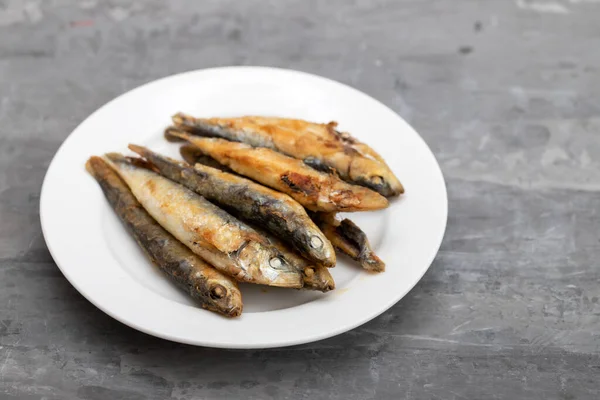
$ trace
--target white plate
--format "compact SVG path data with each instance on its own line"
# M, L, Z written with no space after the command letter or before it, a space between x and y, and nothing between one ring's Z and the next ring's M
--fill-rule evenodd
M99 109L78 126L58 150L46 174L41 194L40 215L45 240L56 263L73 286L97 307L116 319L143 332L174 341L205 346L229 348L267 348L307 343L345 332L374 318L395 304L418 282L434 259L443 237L447 218L447 196L442 173L432 153L418 134L400 117L378 101L348 86L320 77L296 71L255 67L229 67L189 72L154 81L122 95ZM386 273L369 274L342 256L332 272L338 288L327 294L280 289L247 284L241 285L245 311L239 319L227 319L198 308L148 261L113 213L96 182L85 171L84 164L88 157L110 151L126 151L127 143L136 143L176 156L178 146L165 142L161 133L178 110L200 116L272 115L324 122L337 120L342 130L348 131L380 152L406 187L406 194L384 211L351 214L351 218L366 231L376 252L387 264Z

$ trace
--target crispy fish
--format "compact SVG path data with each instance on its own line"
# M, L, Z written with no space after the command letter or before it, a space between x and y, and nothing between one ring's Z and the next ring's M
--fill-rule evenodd
M297 288L303 285L302 276L283 256L275 247L251 228L197 194L182 186L154 172L140 166L119 154L112 153L105 156L109 163L129 186L134 195L152 217L169 232L198 255L221 271L241 281L276 286Z
M301 120L269 117L249 116L234 118L195 118L179 112L171 118L176 126L183 130L203 136L220 137L229 140L246 143L254 147L263 147L272 149L292 157L303 160L309 165L321 171L331 169L335 170L344 181L370 188L385 196L394 196L404 192L403 186L379 154L365 144L360 142L347 133L336 131L337 123L333 122L326 124L313 123Z
M238 173L279 191L287 194L309 210L329 212L342 211L360 211L381 209L388 206L388 200L379 194L367 188L346 183L334 175L323 173L307 166L301 161L287 156L267 148L255 148L243 143L233 142L217 138L205 138L189 134L176 129L169 129L169 135L182 138L196 146L204 153Z
M287 195L273 190L240 176L224 172L206 165L198 164L194 167L156 153L144 147L135 145L129 145L130 149L145 158L162 175L185 186L210 201L217 203L231 211L234 215L264 228L271 232L290 244L303 255L309 259L328 267L333 267L336 261L335 251L327 239L306 213L303 207Z
M85 167L98 182L111 206L132 235L154 264L201 304L203 308L231 317L239 316L243 309L241 294L236 282L210 266L187 248L159 225L145 210L133 195L128 187L106 162L99 157L91 157Z
M383 272L385 269L385 264L373 251L366 235L358 226L348 219L344 219L340 221L336 218L334 213L312 213L311 215L317 224L336 249L347 255L358 262L366 270L377 272Z

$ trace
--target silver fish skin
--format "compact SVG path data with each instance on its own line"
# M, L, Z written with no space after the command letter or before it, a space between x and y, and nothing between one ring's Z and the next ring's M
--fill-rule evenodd
M120 154L110 153L104 157L129 186L133 194L151 216L164 228L194 252L216 268L240 281L275 286L297 288L303 285L302 276L282 255L277 249L251 228L204 198L181 185L136 164Z
M130 145L130 149L146 159L162 175L181 184L210 201L214 202L223 207L241 219L248 221L269 231L291 245L305 257L327 267L334 267L336 262L335 250L329 241L309 217L303 207L289 196L263 186L240 176L228 173L200 164L193 167L185 163L158 154L142 146Z
M86 168L99 184L112 208L150 260L164 273L193 298L197 300L203 308L216 312L229 317L236 317L241 315L243 307L241 293L235 281L231 278L216 270L201 259L160 226L144 209L131 192L126 184L101 157L91 157L86 164Z

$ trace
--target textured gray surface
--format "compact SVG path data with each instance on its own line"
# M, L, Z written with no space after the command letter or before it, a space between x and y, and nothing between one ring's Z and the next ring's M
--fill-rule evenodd
M600 4L592 0L543 0L265 1L38 1L0 0L0 399L389 399L597 399L600 395L600 264L600 139ZM118 323L95 308L69 285L51 259L40 232L38 209L40 185L53 153L73 128L99 106L123 92L154 79L190 69L233 64L289 67L323 75L355 86L388 104L413 124L431 146L441 164L448 183L450 210L447 234L438 257L422 281L396 306L370 323L332 339L298 347L263 351L228 351L189 347L150 337Z

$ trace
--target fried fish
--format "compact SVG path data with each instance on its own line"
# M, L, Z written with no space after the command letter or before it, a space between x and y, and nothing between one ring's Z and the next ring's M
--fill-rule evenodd
M298 288L303 286L302 276L283 256L279 251L253 229L187 188L141 166L119 154L111 153L104 156L109 163L129 186L133 194L151 216L163 227L195 253L221 271L241 281L274 286Z
M381 209L389 206L386 198L375 192L362 186L352 185L340 180L337 176L318 171L309 167L301 161L267 148L255 148L243 143L229 141L217 138L205 138L189 134L180 130L170 128L167 135L178 137L187 141L197 147L204 153L238 173L279 191L287 194L309 210L329 212L344 211L360 211Z
M188 132L202 136L217 137L248 144L254 147L262 147L272 149L292 157L302 160L307 164L321 171L336 171L342 179L350 183L367 187L385 196L395 196L404 192L403 186L380 155L367 145L358 141L348 133L336 130L337 123L333 122L326 124L313 123L302 120L270 117L248 116L233 118L195 118L181 112L172 117L175 126Z
M307 258L326 267L334 267L336 260L335 251L329 241L309 217L303 207L287 195L273 190L242 177L232 174L201 164L197 164L193 167L188 164L160 155L142 146L130 145L129 148L143 157L162 175L185 186L210 201L214 202L230 211L239 218L253 223L266 229L294 247L299 252Z
M150 216L134 196L128 186L106 162L99 157L91 157L86 164L87 169L100 185L109 203L139 245L158 268L167 275L192 297L198 301L203 308L231 317L239 316L242 312L243 305L240 291L235 281L213 268L197 256L165 230Z

